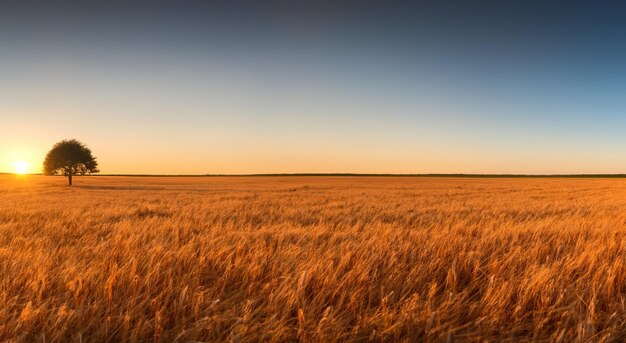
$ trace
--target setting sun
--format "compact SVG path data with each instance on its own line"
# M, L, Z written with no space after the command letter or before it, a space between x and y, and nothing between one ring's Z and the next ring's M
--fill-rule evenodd
M13 164L14 170L16 174L25 174L29 172L30 165L31 164L25 161L14 161Z

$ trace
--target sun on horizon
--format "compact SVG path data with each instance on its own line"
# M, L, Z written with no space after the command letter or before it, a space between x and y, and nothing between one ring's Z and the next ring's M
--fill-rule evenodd
M30 172L30 168L31 164L30 163L26 161L21 160L19 161L15 161L12 163L14 170L15 174L19 174L22 175L27 174Z

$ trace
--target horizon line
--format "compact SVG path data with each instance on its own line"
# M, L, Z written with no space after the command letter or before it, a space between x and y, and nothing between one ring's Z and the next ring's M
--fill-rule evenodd
M587 174L583 173L567 174L541 174L487 173L261 173L239 174L141 174L119 173L109 173L105 174L75 175L73 176L115 177L296 177L300 176L333 177L455 177L478 178L626 178L626 173L610 174L595 173ZM1 175L29 176L27 175L43 176L43 173L35 173L21 174L6 172L0 172ZM54 175L58 177L64 175Z

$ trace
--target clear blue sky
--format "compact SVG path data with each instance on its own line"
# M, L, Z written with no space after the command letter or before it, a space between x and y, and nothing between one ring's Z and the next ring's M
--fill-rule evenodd
M116 2L87 5L83 3L14 2L0 3L0 171L12 171L13 162L26 160L36 172L47 150L58 140L75 137L89 145L99 159L103 173L255 173L328 172L398 173L626 173L626 21L625 7L577 2L424 2L417 4L360 1L336 2L288 1L234 2L207 5L203 2L136 2L132 5Z

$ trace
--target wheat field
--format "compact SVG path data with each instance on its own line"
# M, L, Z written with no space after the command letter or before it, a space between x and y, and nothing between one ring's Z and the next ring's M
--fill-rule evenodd
M0 341L33 342L146 342L231 341L235 342L332 341L523 341L602 342L625 341L626 333L626 179L340 177L78 177L71 189L61 177L0 175Z

